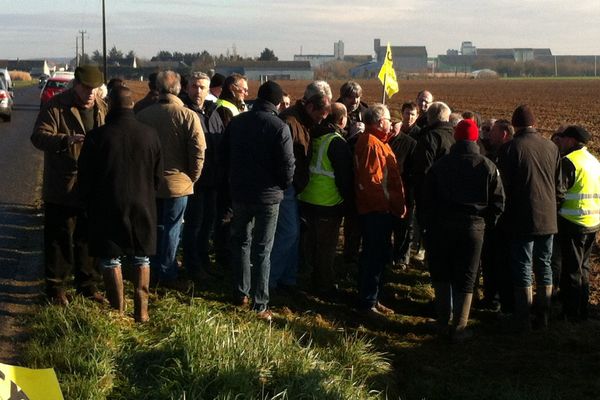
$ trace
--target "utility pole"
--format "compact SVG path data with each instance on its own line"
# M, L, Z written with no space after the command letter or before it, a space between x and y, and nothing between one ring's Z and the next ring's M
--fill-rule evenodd
M84 34L88 32L86 31L79 31L79 32L81 35L81 43L82 41L81 48L81 62L84 63L86 62L84 56L85 58L84 43Z
M597 56L594 56L594 76L597 77Z
M102 0L102 20L103 42L103 71L105 83L108 79L107 72L107 62L106 41L106 34L105 13L105 2L106 1Z
M79 47L78 42L79 38L80 37L76 36L76 50L75 65L76 67L79 66Z
M555 54L554 59L555 73L555 77L557 77L558 76L557 71L557 57Z

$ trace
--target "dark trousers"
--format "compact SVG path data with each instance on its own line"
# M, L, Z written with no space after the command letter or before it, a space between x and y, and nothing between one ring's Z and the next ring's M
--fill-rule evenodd
M54 295L59 290L63 290L71 273L74 273L75 283L77 291L85 295L90 295L97 291L96 283L100 277L88 252L88 238L87 218L83 209L74 207L45 203L44 236L45 270L48 295Z
M432 282L448 282L452 284L453 290L458 293L473 293L483 244L484 234L483 229L476 229L465 227L448 227L440 226L433 229L429 229L427 233L427 243L428 259Z
M224 267L229 267L229 265L231 254L230 244L231 234L231 222L233 215L233 209L229 189L227 185L223 185L218 188L217 197L217 214L214 229L214 235L213 240L216 260L218 264Z
M303 242L304 248L305 263L312 272L312 280L313 288L317 291L324 292L328 292L333 289L335 282L335 277L334 264L339 235L339 229L341 224L342 216L319 215L317 211L304 212L307 225L306 236Z
M358 214L349 212L344 218L343 226L344 240L344 247L343 254L345 262L355 262L358 260L361 244L361 229Z
M481 265L483 277L483 285L484 299L491 301L498 299L500 303L503 312L513 312L514 308L514 297L511 273L508 240L506 233L498 228L492 228L485 231L481 260Z
M408 205L407 210L407 215L403 218L394 217L393 221L393 263L408 264L410 260L410 248L413 238L413 229L414 207Z
M184 223L182 243L183 247L184 265L188 273L192 275L199 273L202 268L207 268L209 263L209 245L210 237L214 228L217 210L217 193L216 189L206 188L202 188L192 195L188 197L188 201L184 216Z
M563 304L563 311L568 318L575 319L587 319L588 315L589 294L590 290L589 285L589 273L590 267L589 260L595 239L595 232L591 233L579 232L566 224L572 224L559 218L560 241L562 254L562 272L560 292L560 297Z
M363 245L359 260L359 306L362 308L370 308L376 305L378 301L379 294L383 286L383 273L386 263L390 261L391 252L392 215L387 213L370 213L359 216Z

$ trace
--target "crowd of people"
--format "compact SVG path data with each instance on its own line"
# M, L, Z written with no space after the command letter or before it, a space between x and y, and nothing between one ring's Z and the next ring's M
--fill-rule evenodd
M342 225L344 262L358 264L356 309L365 317L382 318L397 312L379 301L387 265L405 268L413 258L424 258L435 294L436 325L439 332L461 342L470 336L467 323L479 280L484 284L480 306L512 314L515 331L547 327L552 298L560 299L563 317L575 322L588 319L590 254L600 222L600 162L585 148L592 135L579 125L561 126L549 141L536 131L536 117L530 106L519 105L510 119L484 120L475 112L456 113L426 90L401 106L401 120L394 120L385 104L365 104L361 86L352 80L343 84L336 102L326 81L312 81L294 104L279 84L271 80L260 85L256 99L247 105L248 80L240 74L211 76L196 71L183 79L173 70L150 75L148 94L135 104L131 90L121 81L110 81L106 102L97 93L104 79L96 66L77 67L73 87L53 98L41 109L30 140L45 153L43 191L45 213L44 246L47 295L55 304L68 305L70 298L65 284L73 272L77 292L98 302L107 302L122 314L125 308L122 263L129 262L134 268L134 318L140 322L148 321L148 295L151 285L187 292L191 283L205 281L217 265L232 269L232 303L253 310L258 318L270 320L269 295L272 289L295 293L300 268L310 272L309 291L324 298L334 298L339 290L334 266ZM97 288L102 275L107 298ZM182 269L176 254L181 244L183 252Z

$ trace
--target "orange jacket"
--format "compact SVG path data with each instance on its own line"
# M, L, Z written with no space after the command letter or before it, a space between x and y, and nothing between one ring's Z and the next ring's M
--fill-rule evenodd
M372 212L388 212L402 218L406 211L403 185L395 156L390 146L371 134L361 133L357 141L354 154L355 169L355 181L357 210L360 215Z

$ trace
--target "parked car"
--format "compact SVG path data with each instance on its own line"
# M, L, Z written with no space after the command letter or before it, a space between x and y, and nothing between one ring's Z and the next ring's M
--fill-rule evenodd
M11 120L13 101L12 97L6 85L2 79L0 79L0 116L3 120L7 122Z
M40 99L40 107L42 106L55 95L67 89L69 83L73 78L70 76L58 75L60 76L54 76L48 79L45 84L41 92Z
M4 85L6 89L10 94L10 95L14 97L14 90L11 78L9 73L7 69L5 68L0 68L0 81L3 81Z

